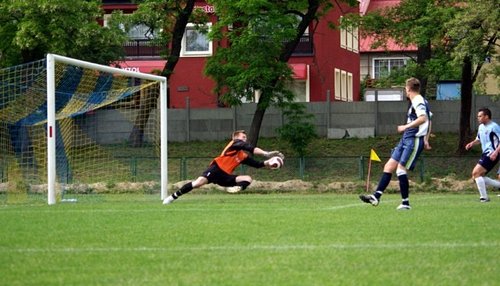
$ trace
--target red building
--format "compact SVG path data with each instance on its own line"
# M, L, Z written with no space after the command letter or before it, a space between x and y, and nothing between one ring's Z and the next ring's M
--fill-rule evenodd
M358 37L357 30L332 29L328 25L329 21L338 24L342 16L347 13L359 13L358 7L339 6L338 1L332 1L336 7L321 19L313 34L305 33L289 62L294 71L294 83L291 87L296 95L296 100L302 102L310 102L327 101L327 93L332 101L358 101L360 97L360 61ZM180 59L169 82L170 101L169 108L185 108L188 97L192 108L214 108L219 106L217 95L212 92L215 83L203 74L206 58L217 52L217 44L209 41L192 27L188 25L183 40L183 46ZM122 68L148 73L154 70L162 70L166 61L159 57L159 49L146 44L151 37L145 36L146 27L136 26L129 34L130 40L126 45L126 60L120 64ZM103 5L106 15L104 19L114 10L121 10L125 13L132 13L138 6L131 1L103 0ZM205 1L200 1L195 5L208 13L212 22L216 21L214 7L209 5Z

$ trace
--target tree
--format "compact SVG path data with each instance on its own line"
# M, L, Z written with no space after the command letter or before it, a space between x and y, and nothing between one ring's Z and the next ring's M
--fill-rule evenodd
M207 60L205 72L216 81L215 92L221 95L221 100L230 105L239 105L243 98L252 99L258 94L259 98L249 132L251 144L257 144L262 122L266 109L273 104L279 105L284 102L293 100L293 95L286 87L286 82L291 80L292 72L287 63L305 31L312 22L316 21L333 6L331 1L318 0L270 1L263 0L256 1L211 0L207 2L214 5L218 17L218 21L210 32L209 37L216 41L228 41L227 47L219 47L215 55ZM353 4L357 1L344 1Z
M460 138L457 150L459 154L464 152L464 147L470 137L470 121L473 87L477 80L484 62L486 58L491 58L495 56L495 48L499 27L499 0L477 1L469 0L465 1L451 0L402 0L399 5L380 13L375 13L361 19L363 29L370 33L375 33L381 45L389 38L394 38L397 43L405 45L416 44L418 48L417 59L418 68L415 72L416 76L423 82L422 87L426 86L428 76L432 74L450 74L448 70L460 67L462 75L457 75L461 80L461 103ZM487 72L498 71L495 65Z
M458 12L452 20L446 23L447 33L447 40L454 60L462 65L461 90L461 104L459 140L458 144L457 153L462 154L465 152L465 146L470 140L471 135L470 122L472 102L473 85L480 85L477 81L480 77L484 63L489 58L494 58L494 64L487 70L483 70L483 73L487 73L494 74L497 78L499 66L498 61L500 58L496 52L498 47L497 41L500 28L500 4L498 0L484 1L471 1L462 1L461 5L457 5Z
M454 12L453 1L443 0L402 0L398 5L382 10L371 12L361 17L354 15L348 18L347 25L353 24L352 21L356 24L361 26L362 36L371 36L375 39L373 47L386 46L389 40L394 40L397 44L408 47L414 44L417 48L416 59L413 59L416 64L412 70L413 76L417 77L421 83L421 92L425 97L429 78L434 75L450 74L442 71L451 68L447 65L442 65L447 60L441 60L445 54L439 52L442 40L445 34L445 29L444 24L452 18ZM437 59L440 65L431 64L433 59Z
M138 10L130 17L120 19L125 23L127 28L139 24L144 24L157 36L152 42L163 48L161 53L167 61L160 74L166 77L168 81L173 72L179 60L182 40L186 27L189 22L200 24L204 24L207 18L205 13L198 9L194 9L196 0L181 1L177 0L145 0L138 6ZM152 109L151 105L142 105L135 120L133 130L129 137L130 144L133 146L141 146L143 142L143 134L150 114Z
M107 64L123 56L123 43L126 39L126 35L117 24L112 23L106 27L99 25L98 20L102 18L103 14L100 1L73 0L70 4L67 0L45 0L29 1L1 0L0 5L0 49L0 66L5 67L42 59L46 53L54 53L102 64Z

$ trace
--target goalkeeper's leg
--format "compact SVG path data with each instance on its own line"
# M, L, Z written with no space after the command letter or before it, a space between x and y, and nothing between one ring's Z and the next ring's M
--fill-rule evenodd
M181 196L189 192L195 188L198 188L208 183L208 179L202 176L200 176L194 181L187 183L184 185L177 191L171 195L164 199L163 204L168 204L179 198Z
M245 190L251 183L252 182L252 178L250 176L246 175L240 175L235 178L234 177L234 182L230 185L234 185L231 187L226 188L226 191L230 193L237 193L237 192Z

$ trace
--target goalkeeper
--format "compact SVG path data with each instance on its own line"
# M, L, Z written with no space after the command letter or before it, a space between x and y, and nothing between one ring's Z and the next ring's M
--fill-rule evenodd
M228 187L227 191L231 193L235 193L245 189L252 183L252 178L247 175L236 175L232 174L235 168L241 164L245 164L255 168L270 167L269 160L263 161L258 161L251 157L251 154L257 155L261 155L268 158L278 156L284 159L283 153L276 151L267 152L260 148L247 143L247 136L244 130L239 130L232 133L232 139L227 145L219 156L214 159L200 177L195 180L185 184L177 191L163 200L163 204L169 204L183 195L194 189L209 183L217 184L224 187Z

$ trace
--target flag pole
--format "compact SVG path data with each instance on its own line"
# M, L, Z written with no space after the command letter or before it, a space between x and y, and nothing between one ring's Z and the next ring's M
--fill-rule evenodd
M371 149L370 152L369 162L368 171L366 187L366 190L368 193L369 189L371 173L371 165L373 160L380 162L381 161L377 154L376 154L375 150Z
M366 187L366 191L369 192L370 177L371 173L371 165L372 159L371 161L371 156L370 156L368 169L367 180Z

